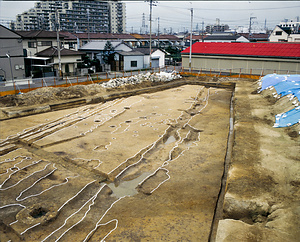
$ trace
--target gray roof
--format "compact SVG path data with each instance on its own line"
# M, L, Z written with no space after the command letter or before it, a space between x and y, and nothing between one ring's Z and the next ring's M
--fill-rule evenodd
M139 51L116 51L116 53L117 53L124 56L144 56L144 54Z
M236 40L242 36L239 35L210 35L205 38L203 39L206 40Z
M141 52L146 55L149 55L150 53L150 48L148 47L144 48L146 47L138 47L140 48L135 48L135 50ZM159 48L152 48L152 53L158 49Z
M92 41L86 44L79 49L83 51L86 50L104 50L105 46L107 42L106 40L104 41ZM120 41L110 41L110 42L114 48L124 42Z

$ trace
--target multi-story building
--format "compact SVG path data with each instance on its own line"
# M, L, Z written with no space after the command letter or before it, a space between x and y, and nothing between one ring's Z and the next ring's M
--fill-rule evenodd
M103 33L123 33L125 30L125 4L119 1L99 1L101 0L89 1L76 0L74 1L61 1L43 1L35 3L35 7L21 14L18 14L16 18L16 22L11 24L11 27L15 30L46 30L55 31L58 26L60 30L72 32Z
M125 21L126 17L125 12L126 14L125 4L115 1L111 1L109 2L110 12L110 27L111 33L124 33L126 29L126 23Z
M216 20L216 24L211 25L207 25L206 28L206 32L209 33L224 32L227 30L229 30L229 26L226 24L220 24L220 19L217 18Z

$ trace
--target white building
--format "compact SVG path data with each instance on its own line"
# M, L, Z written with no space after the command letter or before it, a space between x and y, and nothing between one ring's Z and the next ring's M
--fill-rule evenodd
M126 20L125 22L126 16L125 12L126 14L125 4L117 1L111 1L109 2L110 14L110 33L125 33L126 27Z
M125 32L125 3L118 1L99 1L101 0L89 1L78 0L70 1L61 1L41 1L35 3L35 7L16 16L16 22L11 24L11 28L14 30L56 30L56 23L59 22L60 31L61 30L72 32L85 32L92 33L96 32L109 33L121 33Z
M285 20L287 21L280 22L280 24L276 26L272 32L269 37L269 41L272 42L300 42L300 22L294 21L290 20L292 21Z
M277 26L276 26L272 32L269 37L269 41L272 42L300 42L300 33L293 33L287 29L283 27Z

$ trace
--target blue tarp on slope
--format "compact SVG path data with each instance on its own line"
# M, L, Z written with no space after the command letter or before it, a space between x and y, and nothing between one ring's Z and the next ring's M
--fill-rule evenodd
M300 75L284 75L270 74L268 75L267 75L261 79L261 90L263 90L272 86L274 87L278 95L283 96L289 95L290 94L297 97L299 103L300 99ZM286 112L285 113L276 115L276 120L274 126L275 127L285 127L293 125L299 122L300 124L300 107L297 107L293 109Z
M274 126L275 127L287 127L295 124L299 122L300 124L300 106L282 114L280 114L276 115L276 120Z
M268 74L261 79L262 83L261 90L263 90L271 86L273 86L277 84L278 83L285 81L295 83L295 82L300 83L300 75L282 75L272 74Z

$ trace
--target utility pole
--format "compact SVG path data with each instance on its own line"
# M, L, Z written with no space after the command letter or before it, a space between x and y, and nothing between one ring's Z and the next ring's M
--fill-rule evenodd
M158 16L158 49L160 46L159 40L160 32L160 28L159 30L160 27L159 22L160 18Z
M150 70L152 67L152 62L151 58L152 50L152 35L151 37L152 33L152 7L155 6L156 6L154 2L156 1L150 0L146 0L149 1L150 5Z
M192 34L193 30L192 32L193 24L193 8L190 9L191 13L191 26L190 41L190 45L189 60L189 72L191 72L191 61L192 57L191 59L192 53Z
M204 42L203 36L204 38L203 34L204 36L204 21L202 21L202 42Z
M62 67L61 69L61 59L60 46L59 31L59 18L58 11L56 8L56 24L57 40L57 44L58 58L59 66L58 70L59 74L58 72L59 77L63 76L60 74L62 74L61 71Z
M90 42L90 35L89 26L89 22L90 16L89 9L87 9L88 25L88 42Z
M149 49L150 53L150 71L152 67L151 52L152 54L152 45L151 47L152 43L152 37L151 39L152 30L152 6L153 2L152 0L148 0L150 1L150 51Z

